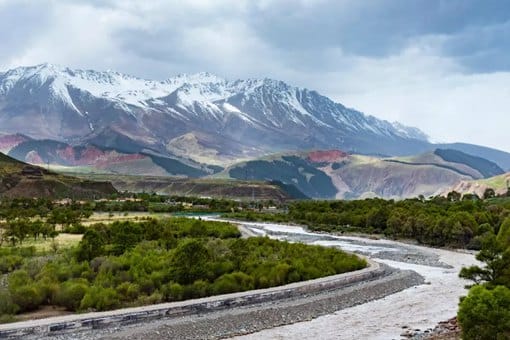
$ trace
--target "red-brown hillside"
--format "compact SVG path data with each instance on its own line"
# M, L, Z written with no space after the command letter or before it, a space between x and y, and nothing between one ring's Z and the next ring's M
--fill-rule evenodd
M12 134L14 135L0 135L0 150L8 150L27 140L27 138L21 135L17 134Z
M321 150L319 151L314 151L309 153L307 159L308 157L308 160L314 163L318 163L329 162L327 163L335 162L339 161L348 156L348 154L340 150Z

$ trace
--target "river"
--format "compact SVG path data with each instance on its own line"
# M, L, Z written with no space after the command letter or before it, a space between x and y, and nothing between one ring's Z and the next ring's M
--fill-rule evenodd
M383 298L345 309L309 321L268 329L255 333L233 338L241 340L266 339L400 339L403 332L408 329L425 330L434 327L438 322L446 320L456 315L459 298L466 294L465 286L468 282L457 276L462 267L477 263L473 254L464 252L430 248L387 240L378 240L359 237L335 236L308 232L300 227L267 223L242 223L242 226L252 233L290 241L337 247L365 255L375 260L397 268L414 270L425 278L426 284L413 287Z

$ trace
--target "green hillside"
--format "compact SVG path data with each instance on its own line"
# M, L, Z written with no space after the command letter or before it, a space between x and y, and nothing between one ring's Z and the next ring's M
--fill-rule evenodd
M337 191L330 177L307 160L294 155L287 155L274 160L258 160L245 162L228 170L228 175L232 178L238 179L259 180L263 180L267 181L276 180L286 184L293 185L308 197L321 198L331 198L335 196Z
M329 199L336 198L352 199L370 197L380 197L397 199L440 194L444 188L449 188L460 182L483 178L490 174L503 172L498 166L487 160L452 150L439 150L417 155L395 158L386 158L349 154L336 150L316 151L269 155L263 158L237 164L226 169L222 175L237 179L276 180L286 184L292 184L308 197Z
M0 153L0 197L6 197L13 198L17 197L58 198L72 198L76 199L105 197L117 192L110 183L84 180L51 172L45 169L20 162L10 157Z
M466 153L460 151L449 149L435 149L434 154L440 157L447 162L451 162L455 163L464 164L478 171L486 178L487 178L503 174L504 170L502 169L496 164L490 161L480 157L470 155Z

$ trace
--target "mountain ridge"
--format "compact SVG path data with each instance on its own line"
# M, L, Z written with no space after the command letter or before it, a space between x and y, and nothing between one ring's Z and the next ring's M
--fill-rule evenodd
M405 126L397 122L390 123L335 102L313 90L292 86L282 81L266 78L259 79L229 80L206 72L188 75L180 75L160 81L148 80L112 71L79 70L50 64L42 64L37 66L19 67L0 74L0 151L16 153L24 143L33 143L34 149L15 156L25 161L51 162L51 157L45 158L37 152L44 146L37 146L39 140L50 140L77 148L97 147L128 155L135 154L150 156L150 167L157 173L207 175L212 171L198 172L192 169L184 170L183 165L201 170L208 165L224 167L242 160L257 159L264 155L291 151L340 149L349 153L382 157L407 156L432 151L438 148L453 149L490 160L506 170L510 169L510 153L465 143L443 144L431 144L426 134L417 128ZM154 157L158 157L159 165L154 163Z
M456 151L444 150L407 157L380 158L346 153L339 150L315 150L273 155L232 165L216 176L220 176L239 179L260 180L275 180L294 185L308 197L326 199L357 199L369 197L380 197L388 199L412 198L421 195L428 197L440 194L444 188L453 186L462 181L479 180L493 173L499 175L503 173L502 169L495 167L492 162ZM494 172L484 171L488 169Z
M105 131L113 131L128 136L145 146L164 151L164 145L172 139L195 130L207 135L220 135L248 147L259 146L262 151L272 151L310 147L322 147L344 144L352 151L383 152L397 149L398 142L426 143L426 135L417 129L379 119L345 107L314 91L289 85L282 81L265 78L230 81L208 73L178 76L162 81L145 80L115 72L100 72L89 70L75 70L50 64L43 64L30 67L20 67L0 74L0 124L4 133L21 133L37 139L51 139L68 142L84 142ZM374 138L394 146L373 149L369 146ZM30 119L37 124L30 126L23 124L22 118Z

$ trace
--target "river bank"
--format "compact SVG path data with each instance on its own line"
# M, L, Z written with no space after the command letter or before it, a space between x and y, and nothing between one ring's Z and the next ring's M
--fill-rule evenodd
M336 247L363 255L382 264L385 269L384 275L335 288L293 294L281 299L267 299L254 303L226 306L219 308L198 309L190 313L179 314L151 319L121 318L122 322L109 324L76 331L33 336L32 338L69 339L166 339L170 338L189 339L213 339L224 338L247 339L311 339L319 337L323 339L401 339L406 333L427 330L434 327L440 321L449 319L456 314L458 298L465 293L464 286L467 283L457 277L461 267L475 263L473 255L454 251L428 248L387 240L379 240L311 233L298 226L243 222L241 229L245 237L263 235L283 240Z
M311 339L315 338L326 339L402 339L407 330L422 331L434 328L439 322L447 320L456 315L459 298L467 293L465 286L468 282L457 277L461 268L477 263L473 254L449 250L430 248L386 240L375 240L356 237L348 237L316 234L308 232L301 227L272 224L257 225L249 223L246 227L259 234L282 239L293 239L308 243L342 247L343 249L368 255L372 259L402 270L411 270L425 277L425 284L412 287L391 295L308 321L274 328L235 338L239 340L262 339Z

